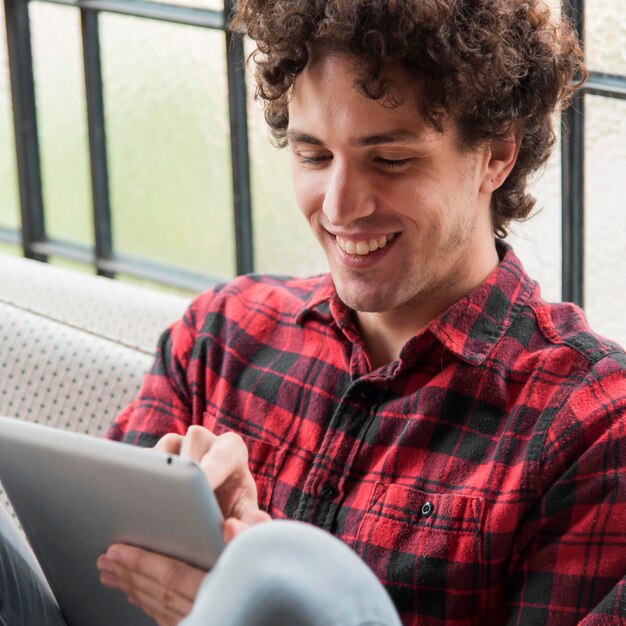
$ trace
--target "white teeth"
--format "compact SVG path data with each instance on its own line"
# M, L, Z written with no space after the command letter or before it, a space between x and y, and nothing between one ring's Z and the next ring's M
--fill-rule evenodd
M359 241L356 245L356 252L358 255L363 256L367 254L369 254L370 250L369 249L369 243L366 241Z
M381 235L378 239L372 238L368 240L362 240L356 241L349 239L345 239L337 235L336 240L340 248L349 255L353 255L364 256L379 249L383 248L396 236L392 234L390 235Z
M356 247L355 243L351 240L344 240L344 244L343 248L348 254L352 255L356 254Z

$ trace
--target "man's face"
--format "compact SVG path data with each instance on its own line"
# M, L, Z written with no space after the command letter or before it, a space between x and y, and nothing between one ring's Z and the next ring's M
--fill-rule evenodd
M480 191L488 157L484 152L460 150L455 127L450 124L442 134L428 127L418 111L419 86L402 68L391 68L386 75L397 82L402 104L392 108L362 96L354 87L353 63L349 56L328 54L309 63L295 83L289 106L289 143L292 154L296 199L326 254L338 294L349 307L361 312L413 310L435 300L447 306L467 292L466 284L475 285L478 259L494 247L489 212L489 197Z

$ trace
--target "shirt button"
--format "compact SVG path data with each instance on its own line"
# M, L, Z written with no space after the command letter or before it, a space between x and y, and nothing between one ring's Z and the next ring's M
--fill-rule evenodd
M432 502L428 501L422 505L420 513L421 512L422 517L429 517L434 511L434 506Z
M336 496L337 492L336 488L330 483L325 483L320 490L320 496L325 500L331 500Z
M376 390L374 388L367 386L361 386L357 392L357 396L362 402L366 403L370 403L374 399L377 394Z

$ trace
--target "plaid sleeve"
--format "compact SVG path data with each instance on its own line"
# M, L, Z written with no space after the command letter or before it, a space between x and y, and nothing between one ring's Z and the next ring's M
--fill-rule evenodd
M151 369L145 376L138 396L128 407L121 412L107 433L107 438L146 447L152 447L164 435L168 433L184 434L192 421L191 400L186 377L186 371L194 341L193 315L190 307L183 318L170 326L159 338L155 359Z
M605 357L595 365L553 418L543 441L543 454L537 479L541 493L519 536L510 578L509 624L539 623L544 624L612 624L626 616L626 363L622 353Z

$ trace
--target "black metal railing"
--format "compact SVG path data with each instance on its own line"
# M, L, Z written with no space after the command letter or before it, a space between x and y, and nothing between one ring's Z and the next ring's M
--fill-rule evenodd
M14 118L18 177L21 211L21 243L26 257L45 261L50 255L93 264L98 274L111 277L119 273L196 291L220 279L210 276L116 253L112 233L106 134L98 20L100 13L114 13L224 31L226 44L233 194L233 212L236 247L236 272L240 274L254 271L252 216L243 41L241 37L228 30L233 1L226 0L224 11L192 8L139 0L41 0L46 2L79 8L81 16L92 194L92 203L95 247L85 246L49 238L46 233L42 186L28 0L5 0L5 11ZM20 233L0 228L0 241L12 243L20 240Z
M91 263L99 274L109 276L122 273L196 291L217 280L210 276L116 253L112 235L106 136L100 56L98 17L100 13L116 13L225 31L227 57L233 193L233 214L236 244L236 270L238 274L254 271L252 216L243 43L241 38L227 30L234 0L226 0L224 11L184 7L141 0L41 0L79 8L81 15L93 203L95 247L82 246L49 238L46 233L42 188L29 17L29 0L5 0L7 37L13 104L22 228L21 232L0 228L0 241L14 243L21 242L25 256L41 260L54 256ZM626 100L626 76L594 72L562 116L562 294L564 300L584 305L585 153L585 102L587 94ZM564 0L565 11L573 20L584 43L584 0Z

